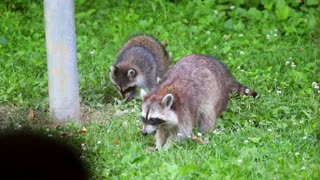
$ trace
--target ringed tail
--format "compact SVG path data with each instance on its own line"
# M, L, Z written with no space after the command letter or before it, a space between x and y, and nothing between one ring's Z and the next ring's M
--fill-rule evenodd
M252 98L257 98L258 96L257 92L243 85L238 82L237 82L233 83L233 84L230 89L232 93L236 93L238 95L246 95L254 97Z

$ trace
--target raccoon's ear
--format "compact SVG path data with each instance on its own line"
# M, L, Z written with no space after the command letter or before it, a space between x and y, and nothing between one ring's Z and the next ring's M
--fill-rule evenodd
M165 95L162 100L161 104L167 109L171 109L172 105L173 105L174 97L173 95L169 93L170 94Z
M110 67L110 72L113 74L115 74L115 72L117 69L118 68L114 65L113 65L111 66Z
M127 73L127 76L130 80L134 80L133 79L136 75L136 71L133 69L129 69Z
M147 92L142 88L141 87L140 92L141 98L144 99L144 98L147 94Z
M159 77L157 77L157 84L160 84L161 82L161 78Z

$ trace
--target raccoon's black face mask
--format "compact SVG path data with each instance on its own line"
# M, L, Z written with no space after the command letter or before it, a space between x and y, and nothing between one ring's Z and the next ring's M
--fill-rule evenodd
M137 91L137 87L134 83L136 75L136 71L133 69L124 70L124 71L120 68L114 65L110 67L110 79L123 99L128 99L126 100L130 101L135 98L138 94Z

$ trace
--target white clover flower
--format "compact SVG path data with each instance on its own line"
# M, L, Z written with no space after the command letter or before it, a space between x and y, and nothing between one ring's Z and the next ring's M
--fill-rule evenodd
M218 10L214 10L214 12L213 10L214 14L218 14Z
M299 122L300 124L304 124L304 120L300 120Z
M277 95L281 95L282 93L283 92L279 90L275 91L277 92Z
M97 144L101 144L101 143L100 139L98 142L97 140Z
M237 36L242 37L244 36L244 35L242 33Z
M199 132L198 131L197 136L202 137L202 133Z
M285 64L285 65L289 65L290 63L290 61L286 61Z
M212 47L215 49L217 49L217 46L215 45Z
M271 129L266 130L269 132L270 132L273 130Z
M243 69L239 70L242 72L245 72L245 70Z
M240 70L242 68L239 66L236 68Z
M277 37L277 33L276 34L275 32L274 37Z
M319 89L319 86L317 85L313 87L315 88L313 89Z
M48 128L46 128L46 131L49 132L51 130Z
M248 143L250 141L246 140L245 139L244 143Z
M16 127L17 129L21 129L22 127L22 125L18 123L17 122Z
M96 54L95 53L95 50L91 50L90 53L92 55Z
M297 67L296 66L294 62L293 63L292 61L290 66L293 68Z
M204 142L207 143L209 143L209 141L210 143L209 138L204 138Z
M126 121L125 120L122 124L122 126L127 127L128 126L128 122Z
M275 27L274 32L278 32L278 29L276 28Z
M193 136L189 135L188 134L188 138L191 138Z
M231 11L232 10L236 7L233 5L231 6L230 7Z
M270 35L268 33L266 36L267 41L268 40L270 39Z
M211 33L211 31L206 31L206 32L209 36Z
M312 82L312 86L314 89L316 85L317 87L317 83L316 82Z
M183 135L181 133L177 133L177 136L180 137Z
M318 90L319 95L320 94L320 90Z
M295 156L299 156L300 154L301 153L297 152L296 151Z
M305 136L301 139L306 140L307 138L307 136Z
M304 166L300 168L302 169L300 170L306 170L306 167Z
M290 57L287 59L292 60L292 57Z
M223 35L223 39L225 40L229 40L231 38L227 35Z
M241 164L243 162L242 159L238 159L237 162L239 164Z
M250 89L246 88L245 91L246 94L249 94L250 93Z
M131 112L136 112L136 109L132 109Z
M81 144L82 150L86 151L87 149L86 145L85 144Z
M244 55L245 54L244 51L240 51L239 53L240 55Z
M221 134L221 132L217 129L216 129L212 132L217 135Z
M295 122L294 121L292 125L297 126L299 124Z

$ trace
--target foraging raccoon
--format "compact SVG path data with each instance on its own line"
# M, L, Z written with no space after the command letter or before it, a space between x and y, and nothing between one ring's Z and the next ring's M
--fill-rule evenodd
M168 148L171 141L182 139L192 135L192 128L197 127L198 131L202 133L208 132L211 128L215 126L216 119L225 109L229 99L229 95L231 91L240 92L244 86L237 82L223 63L207 56L199 55L189 55L180 59L170 71L165 79L155 88L148 94L142 92L143 100L141 116L144 126L142 132L144 135L156 132L156 148L164 147ZM247 90L246 93L255 97L257 93L253 91Z
M170 63L170 59L168 54L163 45L159 43L156 39L148 35L136 35L127 40L127 41L120 50L118 54L117 61L114 65L110 66L110 78L111 82L115 85L122 98L127 98L127 100L131 100L137 96L137 87L146 90L150 90L156 86L159 79L162 79L168 70Z

